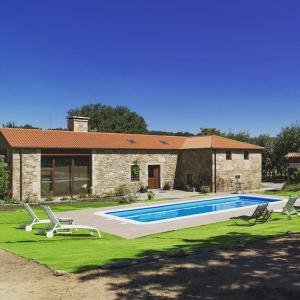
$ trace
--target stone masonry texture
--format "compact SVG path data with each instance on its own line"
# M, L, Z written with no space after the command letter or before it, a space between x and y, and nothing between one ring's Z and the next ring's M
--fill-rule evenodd
M196 149L190 150L173 151L145 150L93 150L92 155L92 189L94 193L101 195L111 192L120 185L125 184L133 190L138 190L141 185L148 186L148 165L159 165L161 174L160 183L162 188L166 182L170 183L171 187L182 188L187 184L187 175L192 173L193 185L199 188L202 185L208 185L214 192L215 157L214 150ZM240 150L232 150L232 160L226 160L226 150L216 150L216 182L217 192L231 192L236 191L236 181L235 176L239 175L244 190L251 190L260 188L261 184L261 152L257 151L249 151L249 160L244 160L244 151ZM8 148L4 143L0 141L0 149L7 149L7 159L10 169L11 187L13 195L16 199L20 199L21 193L23 200L30 198L35 201L39 201L41 197L41 153L40 149L23 149L21 158L20 150ZM140 181L131 181L131 165L136 163L140 166ZM22 169L22 184L20 181L20 172Z
M178 165L176 177L176 186L182 189L187 183L187 178L188 174L192 175L192 179L193 185L199 190L200 186L206 185L211 188L212 178L212 151L205 149L192 149L190 150L186 150L180 151L178 159Z
M244 151L236 150L231 150L232 156L232 160L226 160L226 150L216 150L216 184L218 192L232 192L237 191L236 184L236 180L235 176L239 174L240 178L239 180L243 190L251 190L261 188L261 152L249 151L249 159L247 160L244 159ZM212 164L214 169L214 162L213 164Z
M87 120L75 119L68 119L68 127L70 131L81 132L88 132L88 122Z
M126 184L132 188L138 189L141 185L148 186L148 165L160 165L161 179L161 187L163 187L165 183L169 182L173 188L175 178L177 163L178 151L150 151L142 150L138 151L126 150L95 150L92 155L93 166L92 169L93 177L92 181L93 189L96 194L102 194L108 192L112 192L114 189L122 184ZM131 167L136 161L140 167L140 182L131 182Z
M22 150L22 155L20 150L14 149L12 152L11 177L12 177L11 183L12 193L14 198L20 200L22 194L22 200L30 199L32 201L39 201L41 196L41 151L38 149L30 149ZM22 183L20 175L22 171ZM22 191L20 190L22 185Z

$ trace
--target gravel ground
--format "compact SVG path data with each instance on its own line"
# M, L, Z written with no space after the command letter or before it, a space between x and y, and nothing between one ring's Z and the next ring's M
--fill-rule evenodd
M163 259L155 262L122 269L110 270L93 270L77 274L62 274L62 276L54 276L52 271L34 262L0 250L0 299L108 299L120 299L124 300L141 299L237 299L242 300L255 299L300 299L300 235L294 234L267 240L262 240L252 243L248 246L191 256Z

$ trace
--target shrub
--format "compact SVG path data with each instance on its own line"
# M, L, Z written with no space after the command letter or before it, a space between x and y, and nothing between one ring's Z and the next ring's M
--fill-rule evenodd
M148 194L148 200L154 199L155 194L151 191L149 191Z
M9 178L8 167L6 163L2 161L0 161L0 194L3 198L3 196L7 190L9 182Z
M289 169L288 172L288 181L291 183L300 183L300 168L295 168L297 169Z
M148 191L147 187L146 187L142 185L140 188L140 193L146 193Z
M103 193L103 197L114 197L115 196L115 192L113 191L108 191ZM94 198L100 197L101 196L95 195L96 196L98 196Z
M30 192L29 192L25 194L24 197L24 202L29 203L38 203L39 201L38 202L38 197L32 193Z
M97 194L90 194L88 195L89 199L101 199L101 196ZM107 196L109 196L108 194Z
M5 197L3 200L4 203L7 204L15 204L19 203L19 200L16 199L12 197Z
M119 198L118 203L123 204L127 204L128 203L129 204L135 202L136 200L132 198L123 198L121 199L120 200Z
M210 186L204 185L203 184L200 188L200 192L203 193L209 193L210 191Z
M163 189L166 190L170 190L171 189L171 185L170 182L166 182L164 185Z
M46 201L53 201L54 199L54 195L53 191L49 191L48 193L48 191L44 191L43 194L45 198Z
M130 190L127 186L128 185L123 184L119 186L114 189L114 192L115 196L122 197L129 195L131 191Z
M84 193L82 193L79 195L79 199L83 199L88 198L88 194Z

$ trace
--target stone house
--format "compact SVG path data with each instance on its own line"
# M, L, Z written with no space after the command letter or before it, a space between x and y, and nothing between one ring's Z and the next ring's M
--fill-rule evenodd
M247 190L258 189L261 185L261 155L263 148L258 146L233 140L218 136L203 136L191 137L109 133L88 132L88 118L80 117L72 117L68 119L68 131L7 128L0 129L0 155L4 156L9 166L11 192L14 198L21 200L34 197L37 201L51 193L58 197L81 194L89 191L95 194L102 195L113 190L123 183L136 190L143 185L153 189L163 188L166 183L170 184L172 188L183 188L187 185L199 187L203 185L209 186L210 190L214 192L225 191L235 191L237 181L241 182Z

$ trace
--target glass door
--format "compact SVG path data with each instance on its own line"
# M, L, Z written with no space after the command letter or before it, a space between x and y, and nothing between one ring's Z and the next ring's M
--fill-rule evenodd
M72 162L72 158L68 157L57 157L55 158L55 162L54 171L55 169L54 176L54 194L57 195L70 195L71 193L71 174Z
M47 195L53 191L53 167L54 159L51 157L43 157L41 161L41 190L42 196L46 196Z
M79 195L77 194L88 193L91 183L91 177L90 156L43 156L41 164L41 184L42 196L46 196L48 193L53 192L54 196Z
M89 191L90 183L90 158L88 157L76 157L75 159L74 157L74 161L72 178L73 176L72 185L72 193L75 194L87 193Z

